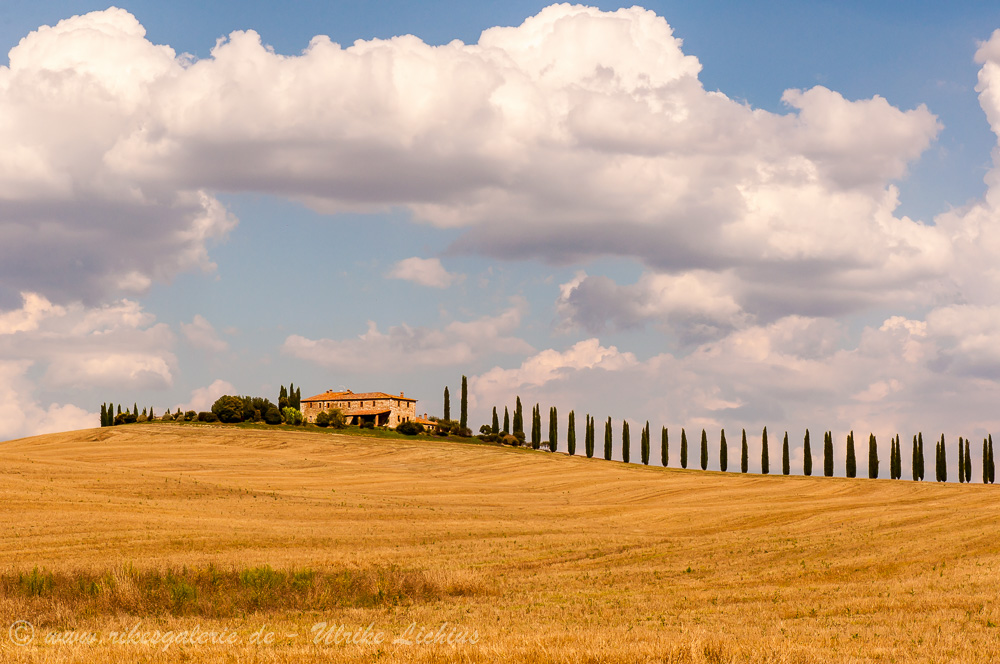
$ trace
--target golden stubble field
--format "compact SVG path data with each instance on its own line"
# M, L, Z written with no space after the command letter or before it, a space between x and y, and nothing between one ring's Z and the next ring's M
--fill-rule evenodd
M727 474L640 466L555 454L421 438L401 441L319 433L267 431L155 424L73 432L0 443L0 551L5 590L0 595L0 662L289 662L306 661L357 662L994 662L1000 642L1000 488L989 486ZM373 586L360 600L193 613L126 602L141 575L220 570L237 586L243 570L268 566L279 573L305 570ZM26 590L24 577L34 569L63 580L63 591ZM211 603L200 586L190 602Z

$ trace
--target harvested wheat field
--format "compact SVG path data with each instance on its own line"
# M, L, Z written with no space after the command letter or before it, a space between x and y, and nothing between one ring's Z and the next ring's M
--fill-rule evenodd
M726 474L656 468L524 450L430 439L397 440L332 434L156 424L71 432L2 443L0 568L1 660L13 662L317 662L989 662L1000 643L1000 494L991 486Z

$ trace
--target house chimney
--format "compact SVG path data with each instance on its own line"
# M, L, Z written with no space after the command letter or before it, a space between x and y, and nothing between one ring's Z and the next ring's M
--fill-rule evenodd
M400 393L400 397L404 397L404 393L402 390Z

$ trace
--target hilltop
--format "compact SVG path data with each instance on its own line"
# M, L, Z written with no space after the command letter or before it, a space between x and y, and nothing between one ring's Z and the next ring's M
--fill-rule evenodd
M396 583L400 574L419 574L423 590L331 608L270 611L230 618L189 614L78 616L45 600L44 592L28 601L8 589L0 604L3 621L31 619L38 630L92 629L146 619L168 629L236 625L247 634L264 623L298 635L254 651L263 660L402 661L712 661L989 661L1000 627L994 582L1000 571L1000 502L994 486L749 475L645 467L521 449L422 438L409 440L317 433L153 424L68 432L1 443L0 494L3 499L1 552L9 576L37 568L55 573L98 576L130 566L140 571L190 568L308 570L338 574L375 570L372 583ZM319 621L360 629L371 623L393 635L410 625L477 631L478 643L457 645L311 644L310 629ZM55 650L50 661L83 661L123 657L123 646L97 645ZM211 661L235 646L190 646L192 661ZM32 661L32 649L3 646L11 661ZM173 652L141 651L153 661L172 661Z

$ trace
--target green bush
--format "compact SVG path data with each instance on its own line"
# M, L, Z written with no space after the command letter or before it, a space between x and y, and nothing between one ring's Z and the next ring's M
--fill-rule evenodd
M408 421L400 424L396 427L396 431L405 435L411 436L419 434L424 432L424 427L419 423Z
M216 414L210 411L203 411L198 413L197 418L198 422L206 422L210 423L220 421Z
M224 395L215 401L212 406L211 410L217 417L221 421L225 423L235 423L242 422L244 418L244 401L240 397L228 395Z
M272 404L264 413L264 420L267 425L277 425L282 423L282 417L280 412L277 407Z
M287 407L282 410L281 414L286 424L295 425L297 426L302 424L303 420L303 416L299 410L291 407Z
M336 408L328 411L329 417L329 427L337 429L343 429L346 425L346 420L343 412L339 409Z
M189 410L185 412L183 417L184 421L192 421L196 419L198 414L193 410Z
M137 422L137 418L133 412L127 410L122 413L117 414L114 419L114 425L118 425L135 423Z
M330 418L329 414L325 411L321 411L317 416L315 420L315 424L320 427L325 428L329 426L330 422Z

